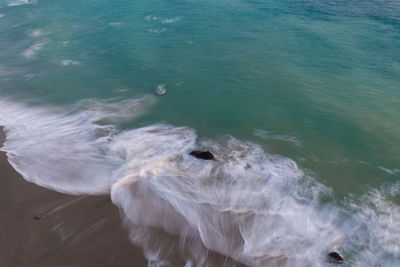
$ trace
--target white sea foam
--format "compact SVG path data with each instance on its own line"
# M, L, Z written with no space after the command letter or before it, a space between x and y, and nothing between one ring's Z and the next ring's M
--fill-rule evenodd
M167 18L162 20L161 23L165 24L169 24L177 22L183 19L183 17L179 16L175 16L177 17Z
M156 17L152 15L149 15L145 17L145 20L148 21L157 20L157 17Z
M78 113L73 115L64 114L61 110L50 110L42 108L31 108L9 101L1 100L0 124L4 125L7 133L7 140L2 148L7 152L10 162L27 180L58 191L75 194L86 193L92 194L108 192L111 182L111 173L117 164L117 162L105 154L104 138L96 138L96 131L103 131L108 134L112 130L107 127L96 127Z
M107 23L111 26L119 26L123 23L119 21L120 22L113 22Z
M390 175L395 175L400 173L400 170L396 168L392 169L385 168L381 166L379 166L379 170L380 169L389 174Z
M58 191L74 194L94 194L107 193L112 183L112 171L119 165L119 160L114 158L107 152L108 148L107 143L114 130L114 126L97 124L93 122L113 120L120 121L131 119L144 111L140 108L145 108L149 103L148 97L131 101L124 101L117 103L97 102L93 100L78 103L79 111L72 112L72 107L66 107L69 111L64 111L58 108L42 108L30 107L7 100L1 100L0 125L4 125L7 133L7 140L2 149L6 151L12 164L27 180Z
M32 107L7 100L0 100L0 125L5 125L7 140L3 148L8 154L10 162L27 180L58 191L75 194L90 194L111 193L112 200L122 211L132 242L142 247L147 258L151 264L172 265L177 254L182 262L195 266L213 265L209 260L211 250L251 266L326 266L325 256L328 251L338 250L347 255L346 261L362 266L373 265L395 266L399 263L400 251L400 208L394 201L400 191L399 186L388 189L372 190L360 199L350 198L339 205L331 199L330 204L321 204L321 197L330 198L331 190L304 174L293 160L264 152L260 146L228 137L225 141L199 140L194 129L163 124L156 124L136 129L119 131L113 126L116 122L131 120L145 111L155 100L151 97L118 101L84 100L73 107L55 108ZM205 149L213 152L216 160L206 161L194 158L187 153L194 149Z
M121 94L129 92L130 91L126 88L120 88L122 89L117 89L112 92L114 93Z
M155 125L127 132L115 138L111 144L111 149L126 162L114 175L118 176L118 182L113 185L111 194L113 202L122 208L127 217L127 223L132 231L132 240L145 248L150 246L134 234L139 224L141 236L155 237L152 228L159 228L171 235L182 237L178 242L186 242L186 248L192 260L198 265L203 262L208 249L227 255L239 262L253 266L269 264L276 261L291 267L295 264L303 265L312 265L327 251L333 248L342 235L332 222L337 212L334 208L319 210L318 196L322 193L330 193L327 189L306 178L293 161L282 157L265 154L259 146L230 138L226 143L202 142L197 144L195 132L188 128L179 128L163 125ZM187 155L196 145L212 150L216 157L217 161L202 161ZM161 261L169 253L160 246L157 251Z
M41 31L43 30L37 29L33 30L28 31L28 36L35 38L42 36L44 33Z
M349 234L343 242L343 248L353 255L354 259L354 265L361 266L399 266L400 260L400 204L398 200L400 196L400 183L393 185L384 187L380 189L372 189L366 194L360 197L352 196L348 204L350 208L347 215L350 219L348 223L343 225L343 231Z
M4 16L4 14L0 13L0 18L3 18Z
M140 98L134 99L129 99L118 101L114 100L102 101L94 99L88 99L78 102L77 106L78 110L82 110L81 112L85 114L86 117L91 119L93 123L104 124L118 123L126 121L132 120L144 114L150 106L151 106L156 102L156 98L152 96L145 96Z
M10 6L17 6L29 4L33 4L37 2L37 0L11 0L13 1L8 1L7 5Z
M80 64L80 62L78 61L68 59L64 59L66 60L62 60L61 63L60 61L61 65L65 66L76 65Z
M23 56L27 58L30 58L34 56L37 52L38 51L47 43L44 41L41 42L37 42L32 45L22 53Z
M165 89L165 84L160 84L156 87L155 92L156 94L162 96L160 95L164 95L167 91L166 87Z

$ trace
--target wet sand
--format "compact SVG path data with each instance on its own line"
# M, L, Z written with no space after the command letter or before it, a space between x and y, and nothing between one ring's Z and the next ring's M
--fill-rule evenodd
M48 190L26 181L16 172L8 162L5 153L0 151L0 227L1 231L0 246L0 266L16 266L20 267L49 266L99 267L104 266L147 266L147 263L140 249L134 246L128 239L128 233L124 228L117 208L111 202L108 196L71 196ZM0 126L0 148L3 143L5 136Z

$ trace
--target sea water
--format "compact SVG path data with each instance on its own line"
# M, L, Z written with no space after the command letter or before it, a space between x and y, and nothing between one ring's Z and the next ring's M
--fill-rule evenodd
M363 266L399 266L400 257L400 1L390 1L225 0L209 1L176 0L97 1L0 0L0 124L5 126L7 140L2 150L7 152L10 163L29 181L60 192L72 194L109 194L114 204L120 208L132 242L142 248L151 265L172 265L177 254L187 266L220 266L209 260L209 251L214 251L239 263L255 266L326 266L326 253L337 250L345 257L345 264ZM195 149L210 150L215 156L215 161L203 161L190 156L189 152ZM172 237L167 244L159 231ZM162 96L155 93L158 88L166 89Z

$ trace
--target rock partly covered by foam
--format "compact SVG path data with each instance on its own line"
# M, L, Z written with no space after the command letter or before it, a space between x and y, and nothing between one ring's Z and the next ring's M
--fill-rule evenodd
M155 94L160 96L165 94L167 90L165 87L165 84L160 84L160 86L159 84L155 90Z
M207 160L212 160L214 159L214 155L211 152L207 151L195 151L197 150L190 152L190 155L197 158Z
M343 264L344 262L344 258L337 252L330 252L327 256L327 261L333 263L339 264Z

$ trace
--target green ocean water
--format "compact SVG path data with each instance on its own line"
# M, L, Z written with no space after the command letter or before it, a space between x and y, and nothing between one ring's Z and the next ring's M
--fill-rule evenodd
M382 183L396 181L400 176L390 174L381 169L397 169L400 163L400 55L400 6L396 1L380 3L355 1L351 4L338 2L325 3L302 1L116 1L86 1L82 3L67 1L41 1L28 5L8 6L11 2L2 1L0 30L1 94L29 100L42 104L64 104L87 98L126 98L151 93L158 84L166 84L168 94L142 119L141 123L164 121L176 125L187 125L196 129L201 136L216 137L227 134L262 144L266 150L296 159L300 164L316 173L319 179L341 193L358 192L366 185L376 186ZM275 134L293 136L299 141L298 145L280 140L263 140L253 135L256 128ZM40 48L29 58L20 55L27 49L38 44ZM77 65L62 66L62 60L78 61ZM28 35L39 30L37 38ZM122 127L134 126L135 122Z
M199 137L208 140L222 140L229 136L259 144L265 152L291 158L306 173L333 190L334 198L344 199L350 195L362 195L374 188L390 187L398 183L400 175L400 1L352 1L220 0L216 1L168 0L107 1L103 0L71 1L57 1L41 0L31 2L0 0L0 97L35 107L67 107L85 99L109 101L121 101L153 94L157 85L164 84L167 92L139 118L114 123L119 130L126 130L161 122L177 126L186 126L195 129Z
M376 2L370 1L332 2L306 1L156 1L86 1L82 3L71 1L41 1L26 5L10 6L21 2L1 2L0 38L1 94L46 105L59 105L87 98L128 98L151 93L158 84L165 84L168 92L154 108L139 121L121 125L125 127L162 121L175 125L186 125L195 128L201 136L212 138L229 135L259 143L268 151L293 158L340 194L363 191L366 185L374 186L398 180L399 175L392 175L382 169L394 170L400 165L400 41L399 3L395 1ZM290 136L298 139L298 144L272 138L276 135ZM264 139L253 135L256 129L270 132ZM72 60L80 64L65 66L61 65L62 60ZM30 48L34 51L31 57L21 55Z

